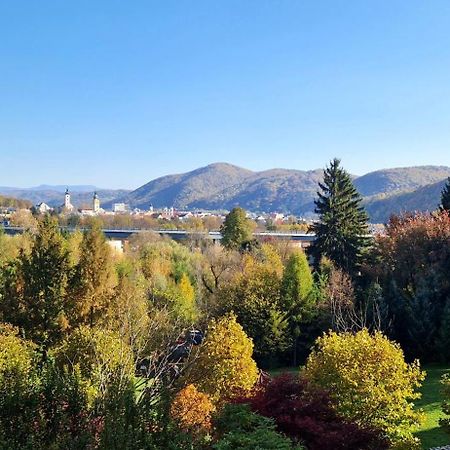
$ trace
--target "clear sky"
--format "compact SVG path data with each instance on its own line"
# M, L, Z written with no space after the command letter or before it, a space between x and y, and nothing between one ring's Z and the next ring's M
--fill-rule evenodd
M428 164L450 165L450 0L329 0L202 0L120 0L1 0L0 11L0 186L29 186L41 184L94 184L98 186L134 188L160 175L190 170L213 162L224 161L256 170L278 167L304 169L323 167L332 156L340 156L349 172L359 174L386 167Z

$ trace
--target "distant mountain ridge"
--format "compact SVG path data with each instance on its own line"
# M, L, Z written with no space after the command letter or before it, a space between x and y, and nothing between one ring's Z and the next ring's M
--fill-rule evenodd
M34 205L43 202L52 207L61 206L64 202L64 193L67 187L68 187L71 194L71 198L72 204L78 207L91 204L94 191L96 191L103 202L111 201L115 198L126 194L129 191L125 190L99 189L93 186L50 186L43 185L35 188L24 188L0 187L0 195L5 195L19 199L27 200ZM76 187L85 189L76 192Z
M227 163L215 163L189 172L159 177L132 191L122 190L106 190L98 189L93 186L81 186L87 190L79 192L71 189L73 203L77 206L91 202L92 194L96 189L105 209L111 207L113 202L125 202L133 208L148 209L151 205L157 208L174 206L178 210L189 209L230 210L237 205L254 212L280 212L308 217L314 216L314 201L323 173L322 169L304 171L292 169L274 169L256 172ZM450 175L450 167L442 166L417 166L379 170L360 176L353 176L354 183L361 195L372 222L386 222L391 214L407 211L430 211L436 209L440 200L440 192L446 180ZM35 203L43 201L54 207L63 203L62 186L44 186L29 189L0 188L0 193L13 197L29 200Z
M229 210L236 205L255 212L270 212L277 211L310 217L314 210L314 201L319 183L322 179L323 169L305 171L290 169L275 169L256 172L226 163L215 163L186 173L160 177L117 199L138 208L147 209L151 204L155 207L173 206L179 209L196 209ZM363 197L368 212L372 221L385 222L391 214L403 211L406 204L414 205L416 210L434 210L439 202L439 188L450 175L450 167L440 166L417 166L379 170L357 177L353 177L355 185ZM418 189L421 201L405 203L403 195L410 195L411 199L416 199L414 193ZM424 188L436 184L435 188Z

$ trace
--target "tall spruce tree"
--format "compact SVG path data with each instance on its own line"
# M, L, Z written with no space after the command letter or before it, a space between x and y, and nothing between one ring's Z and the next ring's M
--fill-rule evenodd
M319 216L319 221L312 227L317 236L312 250L317 262L322 256L326 256L340 268L351 274L355 273L362 260L369 243L367 236L368 232L367 222L368 218L364 209L361 205L361 197L354 186L350 176L340 165L340 160L335 157L324 171L324 182L319 184L320 189L318 193L318 198L315 202L315 211Z
M441 204L440 209L445 211L450 212L450 176L447 180L445 185L441 193Z

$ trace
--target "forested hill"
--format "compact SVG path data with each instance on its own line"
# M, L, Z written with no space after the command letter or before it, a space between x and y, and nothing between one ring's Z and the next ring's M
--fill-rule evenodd
M445 184L445 180L421 187L413 191L396 194L380 199L373 198L367 200L366 207L372 222L377 223L386 222L391 214L396 214L404 212L433 211L438 207L442 190Z
M6 196L0 195L0 207L15 208L30 208L32 205L30 201Z
M160 177L117 199L133 206L145 209L151 205L155 207L172 206L177 208L224 209L228 210L237 205L252 211L277 211L305 215L312 215L314 207L313 203L322 174L322 169L307 171L288 169L277 169L255 172L225 163L216 163L187 173ZM412 200L405 205L413 205L415 210L434 210L439 202L439 187L450 174L450 168L442 166L420 166L380 170L354 178L355 185L364 198L373 221L385 221L391 213L403 211L403 195L410 194L406 198ZM421 190L425 185L431 188ZM413 192L419 189L416 196Z

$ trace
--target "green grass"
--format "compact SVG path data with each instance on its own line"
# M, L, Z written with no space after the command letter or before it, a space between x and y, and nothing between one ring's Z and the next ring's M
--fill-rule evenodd
M439 425L439 419L444 416L441 409L440 378L445 373L450 372L449 366L435 365L428 365L423 368L428 373L421 389L422 397L416 401L416 406L424 411L425 415L425 421L415 434L420 438L424 450L434 447L446 445L450 445L450 435L443 431ZM295 372L299 369L290 367L288 368L282 368L270 371L271 375L277 375L284 372Z
M425 421L415 435L421 439L423 449L427 449L438 446L448 445L450 442L450 436L441 429L439 425L439 419L444 416L441 410L440 379L444 373L450 372L450 368L438 365L431 365L423 367L427 371L427 376L424 382L421 390L422 398L416 401L416 406L424 411L426 416Z

